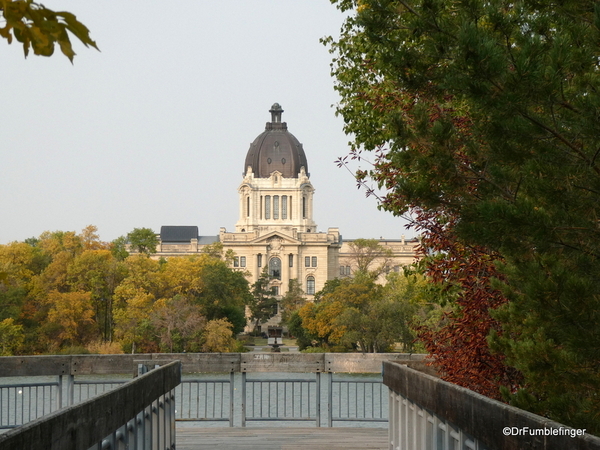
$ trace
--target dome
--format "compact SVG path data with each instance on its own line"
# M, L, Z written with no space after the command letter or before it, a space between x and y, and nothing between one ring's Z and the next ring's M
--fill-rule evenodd
M287 129L287 124L281 121L282 107L276 102L271 108L271 122L267 122L265 131L258 136L251 144L246 156L243 175L250 166L255 178L269 178L274 171L278 171L286 178L297 178L302 166L308 175L307 160L301 143Z

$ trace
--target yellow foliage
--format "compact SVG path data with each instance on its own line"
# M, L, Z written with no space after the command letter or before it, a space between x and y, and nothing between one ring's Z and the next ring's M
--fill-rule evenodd
M233 337L233 325L226 319L216 319L208 322L205 329L204 340L202 348L202 352L233 352L235 345L235 340Z
M119 342L106 342L96 341L91 343L86 347L89 352L93 354L122 354L124 353Z
M50 292L46 301L50 306L48 314L47 322L58 326L59 331L57 336L60 341L72 343L84 341L86 332L88 326L94 323L94 313L91 302L91 296L89 292L73 292L63 293L56 291Z

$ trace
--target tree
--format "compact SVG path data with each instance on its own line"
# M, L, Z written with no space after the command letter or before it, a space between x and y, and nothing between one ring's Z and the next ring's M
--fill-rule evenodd
M94 320L93 321L94 311L91 302L91 296L89 292L73 292L63 293L54 291L49 294L47 301L50 308L48 314L46 325L50 348L58 348L64 345L78 345L91 341L94 336L93 330Z
M261 321L265 321L272 317L275 314L277 306L277 300L269 286L270 278L267 267L265 266L259 278L252 286L252 298L249 305L250 317L251 320L255 321L254 329L259 325Z
M105 249L86 250L72 260L67 270L68 282L73 290L77 290L90 292L95 311L95 320L102 332L104 341L110 341L112 337L112 319L113 297L115 289L125 276L125 267L123 263L116 260L111 252Z
M196 350L193 345L193 340L198 340L201 332L206 323L205 318L201 315L200 308L182 295L177 295L170 299L161 299L155 302L150 313L150 319L160 340L160 347L162 351L177 352L192 350Z
M416 215L415 224L433 246L427 250L444 248L443 240L456 248L454 265L447 264L447 269L460 274L461 265L486 267L481 276L474 272L467 283L459 283L466 301L471 291L480 293L480 320L488 324L492 349L504 355L505 363L523 373L523 383L503 388L511 403L576 427L600 431L600 357L600 333L596 325L600 314L600 241L598 237L600 183L598 97L600 78L597 62L600 9L582 2L538 3L495 1L451 2L447 1L342 0L334 2L343 10L356 9L346 20L339 40L326 39L335 55L332 70L341 99L337 112L344 118L346 132L353 135L353 152L340 163L363 156L361 150L376 151L373 170L356 173L360 183L372 180L387 191L380 205L398 216L410 212ZM454 321L471 321L464 304Z
M248 282L243 273L230 268L226 261L214 258L205 258L200 275L203 281L203 289L195 295L194 300L201 308L203 314L208 321L219 319L226 319L233 327L233 333L237 334L243 331L246 325L245 306L252 302L252 296Z
M58 44L62 52L72 62L75 55L71 43L69 33L81 41L86 47L91 46L98 49L97 45L90 37L88 28L77 20L76 16L71 13L63 11L59 12L48 9L44 5L36 3L31 0L3 0L0 4L0 8L6 25L0 29L0 35L11 44L13 37L23 45L25 57L27 57L31 48L36 55L49 56L53 55L55 44Z
M378 276L388 269L393 255L391 249L383 247L377 239L356 239L348 243L351 252L350 259L356 271L365 273L371 271ZM373 267L374 263L378 266Z
M114 257L119 260L125 260L129 256L129 252L127 250L127 236L120 236L112 241L109 245L110 250Z
M286 293L281 300L282 320L282 324L288 324L292 315L302 307L306 302L306 297L305 299L301 283L296 279L290 279L287 292Z
M154 301L154 297L141 289L137 289L132 286L123 287L119 286L119 295L127 300L119 302L114 311L115 333L115 337L121 341L123 346L131 349L131 353L153 351L158 351L158 345L155 345L153 339L150 315Z
M15 355L18 350L24 342L24 337L23 326L15 323L14 319L8 318L0 321L0 356L10 356Z
M134 230L127 234L127 240L130 246L130 248L139 253L148 255L156 252L156 247L158 244L158 239L155 232L148 228L135 228Z
M203 338L202 351L205 352L232 352L235 347L235 340L233 337L233 325L226 319L217 319L207 322Z

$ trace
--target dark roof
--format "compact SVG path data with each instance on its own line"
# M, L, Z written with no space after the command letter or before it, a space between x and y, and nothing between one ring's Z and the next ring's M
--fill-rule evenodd
M258 136L251 144L246 156L243 175L245 175L248 167L251 166L255 178L269 178L272 172L278 171L286 178L297 178L301 167L304 167L308 176L308 166L305 153L301 144L296 137L287 131L287 124L281 121L282 110L280 105L276 103L271 107L272 122L267 122L265 131Z
M160 233L160 238L162 242L189 242L193 239L198 239L198 226L162 226Z

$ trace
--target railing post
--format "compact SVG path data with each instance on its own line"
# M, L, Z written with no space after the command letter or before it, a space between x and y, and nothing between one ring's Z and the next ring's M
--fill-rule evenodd
M234 386L235 374L232 370L230 373L230 398L229 419L229 426L232 427L234 426L234 396L235 390Z
M244 427L246 426L246 376L246 372L242 372L241 393L241 426Z
M58 385L56 403L56 408L57 410L62 408L63 406L63 397L62 393L63 389L63 375L59 375L58 378Z
M321 386L320 382L321 378L321 372L316 372L316 427L320 427L321 425ZM310 397L310 393L309 391L309 395Z
M331 372L328 372L327 382L328 400L328 427L332 428L332 407L333 397L332 393L333 387L332 385L333 381L332 379L333 375Z

